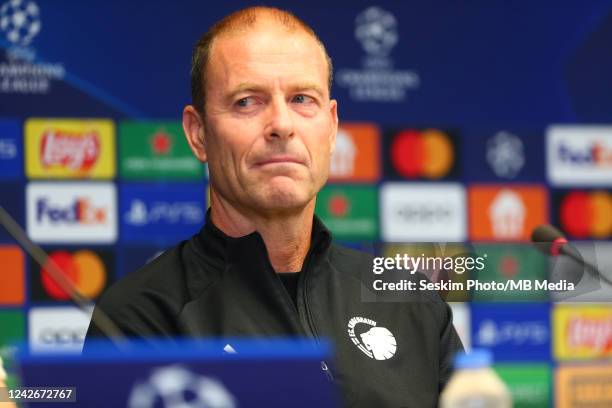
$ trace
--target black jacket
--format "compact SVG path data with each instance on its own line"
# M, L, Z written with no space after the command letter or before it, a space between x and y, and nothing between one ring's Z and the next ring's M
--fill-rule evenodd
M335 346L335 361L329 366L334 379L341 388L346 406L365 407L437 407L439 393L450 375L452 355L463 347L452 325L450 308L434 293L415 293L420 298L402 302L363 301L376 299L362 282L363 277L372 275L372 259L370 255L332 244L330 233L315 216L311 247L299 277L297 307L271 266L263 240L257 232L238 238L229 237L215 227L209 218L199 234L169 250L139 270L130 274L107 290L97 304L129 337L164 337L187 336L200 337L291 336L300 335L329 338ZM91 324L86 339L102 336L99 329Z

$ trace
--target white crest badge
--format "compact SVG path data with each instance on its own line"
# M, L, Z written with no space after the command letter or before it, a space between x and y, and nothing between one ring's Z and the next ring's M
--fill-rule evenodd
M348 333L353 343L365 354L369 357L378 360L387 360L391 358L395 355L397 348L397 343L395 337L387 328L379 326L373 320L362 317L352 317L348 323Z

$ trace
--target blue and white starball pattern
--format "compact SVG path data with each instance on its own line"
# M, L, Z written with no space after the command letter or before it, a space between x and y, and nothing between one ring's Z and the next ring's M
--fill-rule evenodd
M393 14L384 10L379 7L374 6L368 8L357 16L355 20L355 35L365 52L373 56L387 56L398 41L397 21Z
M9 0L0 7L0 28L4 33L8 41L15 45L24 46L29 45L32 40L41 30L41 25L39 9L38 5L32 1L22 0Z

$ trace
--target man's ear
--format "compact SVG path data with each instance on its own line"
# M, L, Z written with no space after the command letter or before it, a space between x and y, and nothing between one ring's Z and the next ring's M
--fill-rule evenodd
M338 123L339 123L337 111L337 100L330 100L330 113L332 117L332 131L330 135L330 155L332 155L335 149L336 139L337 134L338 130Z
M198 160L204 163L207 161L207 156L205 138L205 129L203 121L198 111L192 105L188 105L183 109L182 123L184 132L188 143L193 153Z

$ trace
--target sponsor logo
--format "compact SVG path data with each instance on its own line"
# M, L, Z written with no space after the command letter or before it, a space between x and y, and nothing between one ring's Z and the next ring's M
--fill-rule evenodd
M378 360L387 360L393 357L397 350L397 343L395 337L387 328L380 326L373 320L362 317L352 317L348 323L348 333L351 340L364 354L373 359Z
M316 207L316 213L335 235L338 239L376 239L378 235L378 204L376 187L366 186L338 186L328 185L319 192Z
M32 276L39 279L32 283L33 296L34 300L47 300L66 301L70 299L69 294L57 282L50 270L52 262L64 276L72 283L77 291L88 298L96 299L109 284L109 270L112 260L111 254L107 251L96 252L86 249L72 251L59 250L50 252L47 262L42 268L32 264L33 271Z
M22 341L25 337L25 320L23 312L14 310L0 310L0 327L3 327L0 331L0 356L3 352L8 346L11 346L15 343Z
M556 371L555 380L555 406L559 408L592 407L607 407L612 406L612 394L610 391L612 388L612 366L608 364L600 364L591 366L579 365L581 366L561 365Z
M376 182L380 177L380 133L375 124L361 124L343 123L337 132L335 149L330 164L330 181L345 181Z
M484 269L478 272L477 279L481 282L505 282L509 280L517 283L524 280L535 281L542 281L549 278L549 259L529 244L479 244L474 246L476 253L487 254L487 261ZM473 292L473 300L484 301L541 300L545 302L548 298L548 292L543 288L527 290L510 288L505 291L496 291L478 290Z
M100 153L100 138L96 131L84 134L50 131L43 133L41 141L41 164L47 169L57 166L68 168L77 171L88 171L95 164L99 157Z
M608 191L572 191L558 196L558 216L559 224L566 233L576 238L586 238L605 239L612 236L612 193Z
M389 148L390 167L389 169L392 174L407 179L439 179L455 173L455 147L454 142L449 133L434 129L426 129L424 130L404 130L399 132L392 137Z
M487 319L480 323L476 337L476 343L482 346L488 347L497 346L503 343L512 343L513 345L532 344L543 344L548 341L549 335L547 327L539 322L510 322L506 321L499 325L493 319Z
M161 400L163 406L171 408L201 407L220 408L233 408L237 406L236 400L221 382L213 378L194 373L188 369L179 365L160 367L153 370L149 378L145 381L136 383L131 390L127 406L131 408L152 408L158 406Z
M13 179L20 178L23 172L22 157L22 143L21 127L19 122L11 120L4 120L0 119L0 179Z
M366 9L357 15L355 19L355 37L365 53L361 68L340 68L335 76L336 82L339 86L348 90L351 98L356 101L403 102L406 98L408 91L419 89L420 84L420 76L415 70L399 70L394 68L394 61L391 55L399 40L397 19L393 14L377 6L373 6Z
M177 186L164 186L154 187L147 185L121 185L121 191L122 235L126 241L149 241L153 238L169 240L183 239L199 230L204 223L205 208L203 185L199 184L189 184Z
M0 160L6 161L7 160L14 160L17 156L17 146L15 140L3 138L0 141Z
M4 3L0 8L0 28L5 34L8 41L15 45L27 46L40 31L41 27L40 14L38 5L34 1L15 0L11 0Z
M93 307L86 312L75 307L70 306L68 307L42 307L30 309L28 316L29 342L31 353L48 352L79 353L81 352L93 309Z
M546 407L551 406L551 386L552 378L551 368L545 364L496 364L494 368L496 372L508 387L511 394L514 406L519 407Z
M531 232L536 226L547 222L548 218L547 209L547 199L545 187L534 185L529 186L525 185L509 187L490 185L475 186L469 187L470 240L489 240L526 241L530 239Z
M580 359L603 358L612 357L612 308L608 305L600 306L557 306L554 311L554 350L556 358L563 360L568 359Z
M494 353L497 360L512 360L521 359L526 360L548 358L549 354L550 332L549 305L545 303L533 304L477 304L472 304L472 343L474 347L483 347L491 349Z
M65 78L65 69L62 63L41 63L35 62L36 56L36 50L30 45L40 33L42 28L41 12L37 2L25 0L8 0L0 3L0 32L10 44L5 53L8 61L0 64L0 94L19 94L23 95L40 94L48 94L53 80L60 81Z
M129 211L125 213L125 222L130 225L137 226L160 223L173 224L182 223L201 224L204 219L204 211L199 202L152 202L149 207L143 200L135 199L130 202L130 207Z
M465 192L461 184L447 183L440 183L433 185L422 183L385 183L381 189L382 237L386 241L463 241L466 235L465 204Z
M523 168L526 162L523 143L519 137L507 131L499 131L487 141L487 149L486 156L487 162L495 174L500 178L511 179L515 178Z
M398 42L397 21L394 15L379 7L370 7L358 15L355 20L355 36L360 43L366 53L370 55L383 57L388 56Z
M114 140L114 126L110 120L67 120L45 119L31 119L26 122L26 172L30 178L113 178L115 171L114 155L115 151Z
M177 122L122 122L119 127L120 156L119 161L121 178L133 180L168 179L191 179L195 180L202 179L205 173L202 165L193 155L184 138L181 124Z
M11 245L0 246L0 265L2 265L2 284L0 284L0 305L13 305L18 306L23 304L25 300L25 282L24 255L18 246Z
M596 126L553 126L548 129L547 138L548 174L551 184L558 185L587 185L612 186L612 127Z
M28 235L35 241L52 243L56 242L77 243L87 242L96 243L110 243L115 241L117 233L116 212L116 202L114 184L107 183L31 183L26 187L27 207L27 227Z

